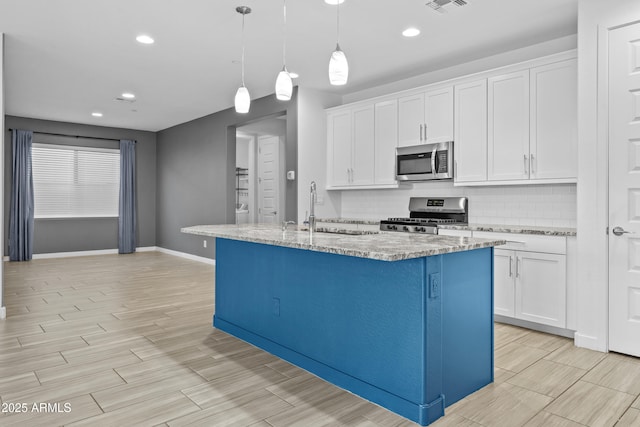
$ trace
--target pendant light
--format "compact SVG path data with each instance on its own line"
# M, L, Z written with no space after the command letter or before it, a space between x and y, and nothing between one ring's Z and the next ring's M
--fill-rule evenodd
M348 64L346 56L340 48L339 41L339 14L340 2L336 4L337 10L337 39L336 50L332 53L329 65L329 77L331 85L346 85L348 78Z
M275 85L275 91L277 99L280 100L287 101L291 99L293 86L291 77L286 67L286 0L283 0L283 23L284 21L283 30L283 67L277 77Z
M235 111L238 113L248 113L250 106L250 97L249 92L245 85L244 76L244 60L245 54L244 37L245 15L251 13L251 9L246 6L240 6L235 9L238 13L242 14L242 47L241 70L242 85L238 89L235 96Z

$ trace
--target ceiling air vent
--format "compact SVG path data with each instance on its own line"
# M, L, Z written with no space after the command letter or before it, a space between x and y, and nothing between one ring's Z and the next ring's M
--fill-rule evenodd
M458 6L463 6L467 5L467 1L463 0L434 0L425 4L435 11L441 13L445 13L446 11L445 6L449 6L451 4Z

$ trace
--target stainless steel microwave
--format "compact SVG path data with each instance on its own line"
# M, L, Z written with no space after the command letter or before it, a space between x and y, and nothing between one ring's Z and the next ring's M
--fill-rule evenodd
M396 180L401 181L420 181L442 179L451 179L454 177L453 168L453 141L446 142L402 147L396 147Z

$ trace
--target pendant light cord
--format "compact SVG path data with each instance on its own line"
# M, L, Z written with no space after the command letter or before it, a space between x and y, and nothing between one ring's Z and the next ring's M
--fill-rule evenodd
M245 24L245 16L246 12L242 13L242 50L241 67L241 71L242 85L244 88L245 84L245 78L244 80L245 74L244 64L245 60L245 44L244 40Z
M283 0L283 17L284 21L283 30L283 68L286 68L286 26L287 22L286 9L286 0Z
M338 1L337 4L337 45L339 46L340 28L340 16L339 12L340 6L340 1Z

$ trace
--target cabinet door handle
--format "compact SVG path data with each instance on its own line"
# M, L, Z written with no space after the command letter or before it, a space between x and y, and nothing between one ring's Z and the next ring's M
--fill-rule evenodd
M424 139L425 141L427 140L428 130L426 122L424 125Z
M513 273L512 275L512 268L513 260L512 256L509 256L509 277L512 277Z
M421 142L423 139L423 126L424 125L420 124L420 136L419 138Z
M520 277L519 267L520 261L520 257L516 256L516 276L517 278Z
M527 174L529 173L528 168L528 157L525 153L524 158L524 164L525 174Z
M530 154L530 169L532 176L535 172L534 169L535 159L533 154Z

